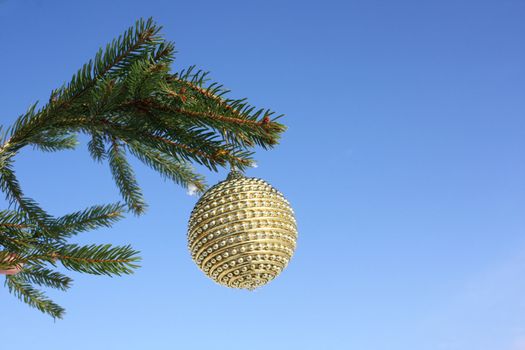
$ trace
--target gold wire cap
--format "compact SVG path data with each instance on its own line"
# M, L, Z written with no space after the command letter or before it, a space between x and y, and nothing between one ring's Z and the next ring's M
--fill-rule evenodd
M241 178L245 177L245 176L242 171L236 170L237 169L232 169L229 173L226 179L227 180L229 180Z

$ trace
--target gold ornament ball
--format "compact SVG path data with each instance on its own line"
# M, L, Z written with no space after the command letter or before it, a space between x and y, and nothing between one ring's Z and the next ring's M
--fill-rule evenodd
M274 279L287 265L295 250L297 238L297 227L292 208L282 194L262 179L245 177L241 172L232 171L225 180L217 184L204 193L197 203L190 216L188 234L188 243L192 258L204 273L218 283L228 287L252 290L265 284Z

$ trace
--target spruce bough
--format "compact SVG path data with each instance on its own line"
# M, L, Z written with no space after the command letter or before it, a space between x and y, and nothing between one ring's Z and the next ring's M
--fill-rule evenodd
M144 212L146 204L128 160L130 154L165 177L184 187L196 188L201 193L206 187L203 176L194 171L192 163L200 164L213 171L229 165L242 170L252 164L252 150L256 145L266 149L275 146L284 128L270 110L253 108L243 99L231 99L224 96L229 92L222 85L208 82L207 73L191 67L173 74L170 67L174 58L174 44L164 40L160 34L161 27L150 20L141 20L109 44L75 74L69 83L53 91L47 104L39 107L35 104L10 127L2 131L0 143L0 187L10 204L7 209L0 211L0 269L8 269L13 266L23 266L20 273L6 276L5 286L22 301L55 318L62 318L66 310L47 297L39 287L67 290L71 284L71 278L56 270L61 264L65 269L83 273L112 276L132 273L138 266L139 254L129 246L113 246L109 244L80 246L68 242L70 238L82 232L112 225L129 211L138 216ZM124 203L97 205L56 218L47 212L34 200L25 196L18 181L13 167L15 155L26 145L48 152L76 148L78 133L90 136L87 147L92 158L98 162L107 162Z

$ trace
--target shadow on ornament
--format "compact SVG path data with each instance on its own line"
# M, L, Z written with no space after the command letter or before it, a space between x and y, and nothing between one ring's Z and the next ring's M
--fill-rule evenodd
M241 172L232 170L226 179L207 190L198 201L190 216L188 232L188 244L193 260L205 274L216 282L227 287L253 290L268 283L280 274L288 264L295 250L298 234L293 209L282 194L262 179L245 177Z

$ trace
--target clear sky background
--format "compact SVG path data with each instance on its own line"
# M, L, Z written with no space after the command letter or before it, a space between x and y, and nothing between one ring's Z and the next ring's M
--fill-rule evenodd
M20 302L0 287L0 349L159 349L221 349L525 350L525 2L516 0L362 1L85 1L1 0L0 5L0 124L9 124L35 100L47 101L50 91L68 80L96 51L141 17L153 16L178 49L175 71L196 63L233 91L232 97L248 97L256 106L269 107L287 116L283 121L290 127L279 147L271 152L257 152L258 167L248 174L264 178L284 192L295 208L300 232L298 249L288 268L271 284L253 293L221 288L203 275L192 261L186 247L186 224L196 199L141 165L136 171L151 208L142 218L128 217L111 229L83 234L79 242L130 244L142 251L143 267L132 276L113 278L74 274L75 284L68 293L51 292L53 298L68 309L65 319L57 322ZM91 162L83 142L77 151L47 154L26 150L17 157L16 169L26 192L56 216L94 204L119 200L107 166ZM224 171L218 174L207 173L210 185L226 176Z

